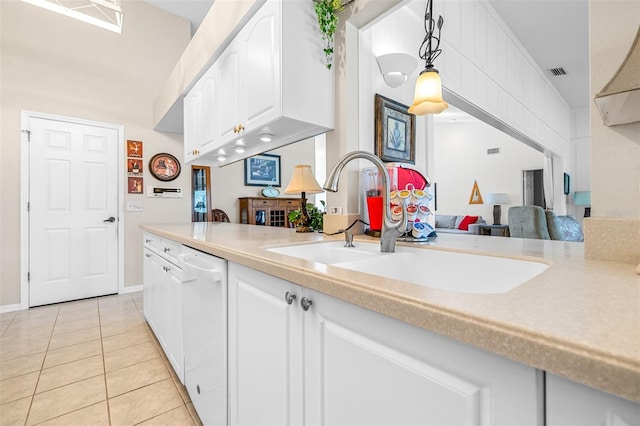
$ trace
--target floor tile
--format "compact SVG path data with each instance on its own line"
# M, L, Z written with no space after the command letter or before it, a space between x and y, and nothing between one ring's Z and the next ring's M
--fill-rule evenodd
M185 404L191 402L191 401L190 397L186 388L180 381L177 377L172 377L173 382L181 396L181 397L185 403Z
M25 356L4 361L0 361L0 380L2 380L33 372L38 371L42 368L45 352L42 352Z
M0 393L0 405L33 395L40 372L38 371L0 381L0 389L2 390Z
M142 315L137 312L134 312L130 310L126 312L112 312L114 313L101 314L100 317L101 324L104 325L116 323L126 321L137 321L143 319Z
M106 401L103 401L98 403L52 419L38 425L39 426L91 426L108 426L109 424L108 405Z
M180 406L183 404L178 392L170 379L165 380L125 394L109 399L110 412L112 425L118 426L123 425L133 425L160 415Z
M15 338L23 339L38 338L42 336L46 336L50 337L52 333L54 324L52 322L51 324L35 326L25 326L18 324L12 324L7 327L2 335L1 339L17 339Z
M0 338L0 348L3 348L0 352L0 361L12 359L42 352L46 350L49 343L49 337L45 337L43 338L15 339L16 338L8 339Z
M142 318L135 318L135 319L124 321L118 321L116 322L103 324L101 325L102 337L107 337L132 331L139 329L147 330L147 326Z
M56 324L65 323L72 321L85 320L89 320L98 319L99 314L97 308L92 308L88 309L83 309L75 311L64 313L60 312L56 320Z
M108 372L106 376L107 382L107 391L110 398L163 380L169 378L170 374L163 362L158 358L120 369Z
M27 421L28 425L36 424L71 412L97 403L106 399L106 391L105 387L104 376L98 376L35 395L33 400L31 409Z
M96 298L91 298L89 299L84 299L75 301L67 302L60 304L60 309L59 313L61 314L71 312L83 310L94 308L94 309L98 307L98 303Z
M68 333L57 333L53 333L49 347L49 349L56 349L81 343L93 340L100 339L100 327L94 327L88 329L80 330Z
M85 379L104 374L104 369L102 355L99 355L60 365L54 367L43 369L39 377L36 393L39 393L80 381Z
M46 353L44 368L49 368L58 365L97 355L102 354L102 344L100 340L94 340L90 341L64 347L58 349L50 350Z
M193 404L194 403L189 402L191 403L186 404L186 406L190 414L195 425L199 426L203 426L203 424L198 415Z
M145 328L144 328L108 337L103 338L103 349L105 353L146 342L151 340L150 332Z
M77 319L72 321L62 322L56 322L53 330L54 334L67 333L84 329L92 328L100 326L99 316L98 318L97 314L95 317Z
M0 405L0 426L19 425L24 425L28 412L32 397L27 397L15 401Z
M160 358L160 354L155 345L151 342L146 342L140 344L116 350L111 352L105 353L104 358L105 368L107 372L143 362L153 359Z
M190 426L195 425L191 416L185 405L179 407L155 417L141 423L138 425L151 426Z

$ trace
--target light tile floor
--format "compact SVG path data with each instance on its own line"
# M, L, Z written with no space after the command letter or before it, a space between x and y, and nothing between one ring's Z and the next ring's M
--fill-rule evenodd
M153 425L191 426L201 424L186 391L175 374L142 314L142 292L88 299L34 308L28 310L0 314L0 426L13 425Z

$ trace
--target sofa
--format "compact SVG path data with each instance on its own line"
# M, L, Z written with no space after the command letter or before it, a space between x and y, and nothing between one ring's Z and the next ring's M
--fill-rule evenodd
M583 232L580 224L575 217L568 215L557 215L552 211L546 211L538 206L518 206L510 208L508 213L509 221L509 229L511 237L527 238L551 240L572 241L583 241Z
M479 235L480 233L479 225L486 223L481 216L459 215L443 215L435 214L435 229L436 233L467 234Z

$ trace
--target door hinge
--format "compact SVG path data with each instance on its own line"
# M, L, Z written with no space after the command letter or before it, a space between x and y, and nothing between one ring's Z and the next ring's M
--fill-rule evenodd
M30 272L28 272L27 275L27 280L30 281Z
M27 202L27 212L30 212L30 202Z
M30 130L21 130L21 132L27 134L27 138L28 142L30 142L30 138L31 132Z

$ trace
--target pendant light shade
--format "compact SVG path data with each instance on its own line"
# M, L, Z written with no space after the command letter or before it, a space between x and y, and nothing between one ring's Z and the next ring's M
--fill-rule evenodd
M407 112L417 115L437 114L448 108L448 104L442 99L442 85L440 76L438 72L435 68L427 68L420 74L415 86L414 99L413 103Z
M427 0L424 21L425 37L419 49L419 55L425 62L425 68L420 74L416 83L413 103L407 111L415 115L438 114L448 108L448 104L442 99L442 83L437 69L434 68L433 63L442 51L439 47L441 39L440 35L444 20L440 15L437 21L433 19L433 0Z

